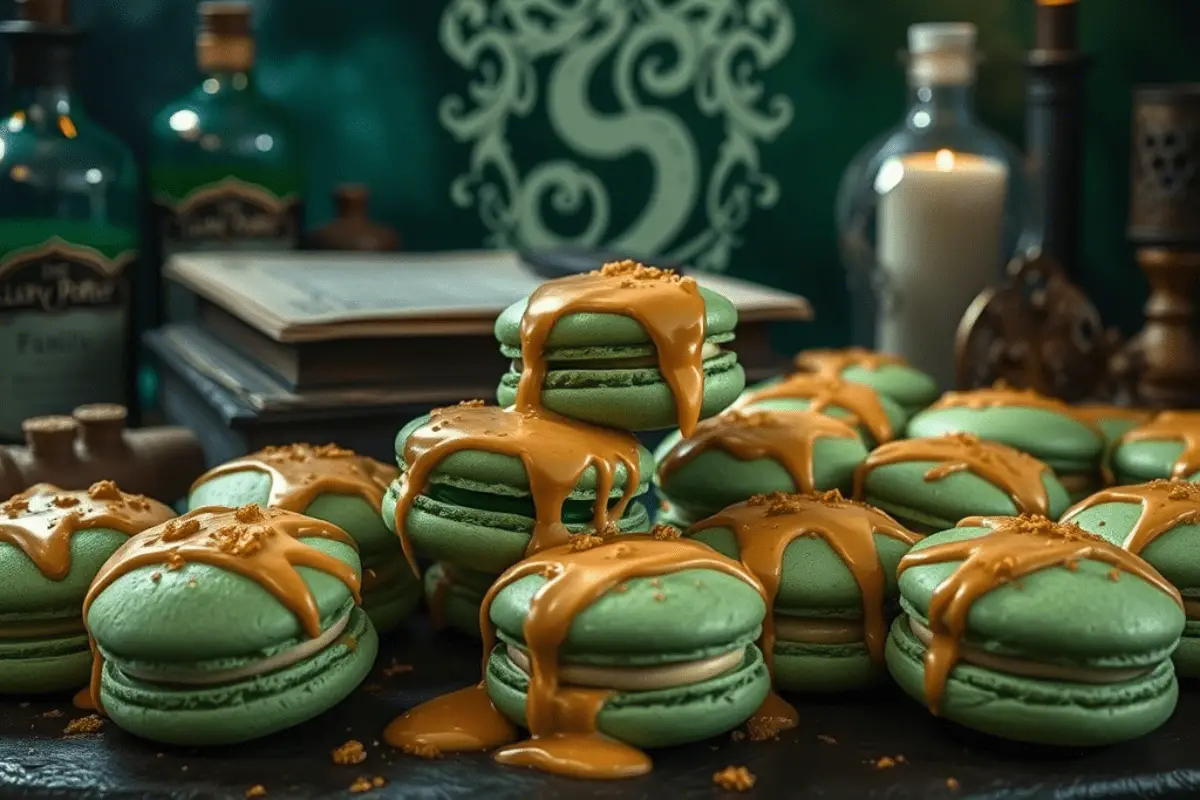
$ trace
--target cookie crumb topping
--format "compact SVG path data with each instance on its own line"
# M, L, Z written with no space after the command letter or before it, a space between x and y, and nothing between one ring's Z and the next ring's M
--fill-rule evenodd
M713 774L713 781L717 786L726 791L744 792L749 790L756 784L756 776L743 766L729 766Z

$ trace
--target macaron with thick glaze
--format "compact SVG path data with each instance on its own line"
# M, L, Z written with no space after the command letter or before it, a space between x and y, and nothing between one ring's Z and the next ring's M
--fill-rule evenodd
M550 281L502 312L494 326L503 354L513 360L512 369L502 377L497 395L500 405L540 406L572 418L625 430L649 430L678 426L689 432L698 419L714 415L734 401L745 386L745 376L734 352L724 348L733 338L738 315L732 303L717 293L698 286L694 279L632 262L619 262L592 273ZM527 387L518 392L522 379Z
M1027 453L1049 465L1072 498L1079 499L1094 491L1101 483L1101 461L1106 442L1099 428L1076 417L1071 407L1061 401L1032 391L1003 388L986 388L959 392L948 392L932 405L909 421L907 431L908 438L929 438L951 433L969 433L981 439L999 442Z
M839 349L814 349L803 351L794 358L794 365L797 371L836 375L847 381L864 384L898 404L909 417L936 400L940 393L937 383L932 377L913 367L902 357L857 347Z
M203 507L130 539L101 569L84 602L85 617L98 657L91 696L117 726L144 739L180 745L217 745L247 741L300 724L333 707L355 689L372 668L379 642L369 618L359 607L360 566L353 539L332 524L287 511L250 505L236 509Z
M779 689L815 692L835 692L873 686L885 675L884 647L898 594L895 574L899 561L921 537L878 509L845 499L836 490L822 493L760 495L726 509L690 527L685 536L709 545L724 555L741 561L763 584L772 605L774 639L773 658L775 684Z
M1115 442L1126 432L1147 422L1154 417L1155 412L1144 409L1098 404L1079 404L1071 406L1073 414L1079 419L1098 428L1108 444Z
M890 514L910 529L927 534L953 527L963 518L976 515L996 516L1034 514L1057 518L1071 502L1066 491L1048 466L1028 454L1002 444L964 433L953 433L938 437L894 441L872 451L856 470L854 488L855 497Z
M538 737L590 730L634 748L656 748L700 740L728 732L750 719L770 694L771 681L763 655L757 645L767 611L761 586L741 565L698 543L665 536L597 537L540 553L502 574L485 604L496 642L487 663L485 679L488 696L503 714ZM541 708L568 708L563 717L553 714L532 718L531 684L542 686ZM582 702L587 693L606 692L601 703Z
M155 500L122 492L111 481L102 481L83 491L67 491L48 484L37 484L0 504L0 643L0 694L25 694L77 690L87 684L92 662L82 615L83 602L92 581L106 560L130 537L175 517L173 510Z
M396 468L332 444L323 445L295 444L268 448L216 467L195 481L188 499L188 510L209 506L238 507L251 504L284 509L329 522L349 534L356 541L363 567L362 605L378 632L395 629L421 602L421 586L406 561L399 541L381 518L382 502L388 488L399 472Z
M1179 480L1155 480L1148 483L1104 489L1079 503L1064 515L1063 521L1072 523L1142 557L1177 588L1182 597L1187 621L1180 645L1172 655L1177 674L1188 677L1200 677L1200 484Z
M436 410L405 425L398 433L395 446L401 475L391 485L383 501L382 519L408 549L458 568L447 579L444 570L426 577L426 587L455 585L458 574L496 575L542 546L565 542L571 536L609 527L621 533L649 530L651 523L645 503L653 466L650 454L630 433L590 425L543 411L528 412L470 403ZM463 599L476 593L482 578L460 587L462 593L427 594L436 618L443 616L437 597ZM466 618L446 613L448 623ZM466 631L478 634L477 622Z
M678 432L669 435L655 453L656 470L655 481L659 497L666 502L670 513L659 521L685 526L756 495L774 492L809 492L838 489L849 495L855 470L867 457L867 450L856 430L845 421L808 410L782 410L770 408L738 408L701 422L693 436L684 440Z
M945 719L1002 738L1050 745L1089 746L1112 744L1146 735L1169 719L1177 702L1178 686L1170 658L1185 627L1181 597L1170 583L1141 558L1075 526L1037 517L992 517L965 519L960 527L935 534L918 543L899 563L902 614L893 624L887 647L888 669L904 691Z
M1129 485L1158 479L1181 478L1200 481L1200 411L1166 411L1158 414L1148 421L1128 430L1112 443L1106 468L1113 482L1120 485Z
M740 397L735 405L740 408L766 408L814 411L848 421L857 426L866 444L871 448L902 436L907 418L902 408L893 401L865 384L851 382L835 375L808 373L795 373L779 379L771 380L750 388Z

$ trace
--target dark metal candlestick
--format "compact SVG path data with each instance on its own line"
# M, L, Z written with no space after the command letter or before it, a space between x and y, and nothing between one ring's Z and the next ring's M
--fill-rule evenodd
M1089 59L1078 50L1079 0L1037 0L1035 23L1035 47L1028 55L1027 116L1027 148L1033 172L1036 214L1041 218L1033 220L1042 231L1042 252L1063 267L1070 278L1079 278L1079 256L1084 127L1084 81Z

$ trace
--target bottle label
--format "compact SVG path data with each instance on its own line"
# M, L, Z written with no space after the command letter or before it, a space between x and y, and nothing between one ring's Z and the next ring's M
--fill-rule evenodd
M22 420L42 414L67 413L80 404L92 402L125 402L127 310L126 270L135 261L132 238L111 257L91 247L54 236L34 246L11 250L0 256L0 398L0 438L18 439Z
M291 249L297 245L300 232L300 205L298 195L279 196L262 187L231 176L195 189L179 200L160 194L155 199L161 215L161 236L165 255L192 250L250 249Z

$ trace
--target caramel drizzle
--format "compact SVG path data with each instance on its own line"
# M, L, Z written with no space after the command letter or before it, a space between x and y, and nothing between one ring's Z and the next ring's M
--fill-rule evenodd
M278 447L270 447L219 466L205 473L192 485L192 492L202 484L223 476L248 471L267 473L271 480L267 506L303 513L320 494L336 494L358 496L379 511L389 485L398 475L398 469L332 444L316 446L308 444L294 444Z
M1071 407L1057 399L1043 395L1031 389L1016 389L1000 386L995 386L990 388L947 392L930 407L931 410L955 408L965 408L976 410L998 407L1019 407L1041 409L1074 416Z
M49 484L37 484L0 505L0 540L19 548L47 579L58 581L65 579L71 570L71 538L76 533L89 530L111 529L130 537L169 520L176 515L167 506L143 496L122 493L112 481L103 481L93 484L87 491L65 491Z
M1086 510L1108 503L1135 503L1141 506L1140 516L1121 544L1123 548L1138 555L1143 549L1159 537L1180 525L1200 523L1200 484L1177 480L1156 480L1144 484L1112 488L1100 491L1073 506L1064 517L1064 521L1069 521Z
M865 426L877 444L882 444L892 440L895 434L891 423L877 393L866 385L847 381L831 374L794 373L778 383L764 387L744 395L734 404L734 408L743 408L770 399L789 399L808 400L808 411L819 412L830 407L839 407L850 413L856 421Z
M743 461L766 458L774 459L788 471L798 492L816 492L813 453L817 440L824 438L858 439L858 433L846 422L811 411L796 411L734 408L700 423L691 437L682 440L665 455L658 467L659 482L704 452L714 448L722 450Z
M534 529L526 553L530 555L568 541L570 534L562 519L563 505L588 468L596 469L596 495L592 525L599 532L623 516L639 485L639 457L637 440L629 433L571 421L545 410L503 409L473 401L457 406L433 410L430 419L410 435L403 450L407 470L402 474L395 514L395 527L414 574L419 574L405 523L414 501L426 487L431 474L445 457L462 450L479 450L520 458L525 468L536 513ZM618 465L623 465L626 477L622 497L610 511L608 504Z
M1073 523L1055 523L1043 517L1023 515L1018 517L969 517L959 522L959 527L987 527L992 531L979 537L939 544L908 553L900 562L898 575L913 567L958 561L963 562L934 591L929 605L928 622L933 638L924 656L924 689L931 712L938 714L946 682L959 657L961 642L966 632L968 615L974 602L987 593L1036 572L1056 567L1072 568L1082 559L1099 561L1147 581L1183 606L1179 592L1148 564L1135 555L1083 530Z
M520 331L522 367L515 404L517 409L526 411L540 407L540 396L548 368L544 356L545 345L556 323L566 315L582 313L612 314L629 317L638 322L654 344L659 368L674 396L679 427L686 437L691 434L700 417L704 380L702 350L706 333L706 312L704 299L694 279L680 276L672 271L646 267L631 261L605 265L601 270L542 283L531 295L522 318Z
M1145 441L1180 441L1183 445L1183 450L1172 466L1171 477L1184 479L1200 470L1200 412L1190 411L1167 411L1158 414L1148 422L1123 434L1116 442L1114 447L1130 442Z
M240 508L202 507L129 539L103 566L84 599L83 612L85 623L91 604L107 587L121 577L144 566L162 564L167 569L177 569L189 562L201 563L225 569L256 582L295 615L310 639L321 635L320 612L316 601L296 567L307 567L327 573L345 583L357 604L360 600L360 576L352 566L299 540L303 537L329 539L356 548L354 540L339 528L329 523L284 510L248 505ZM103 660L95 641L89 634L93 656L91 695L96 708L101 708L99 694Z
M671 537L630 534L618 537L587 536L569 545L543 551L517 564L500 576L482 601L480 614L484 672L497 639L490 618L490 605L504 588L530 575L542 575L548 580L533 597L522 631L530 662L526 714L531 739L499 749L494 758L499 762L579 777L602 778L630 777L648 772L652 762L643 752L599 734L596 719L612 690L561 685L559 679L559 652L576 617L609 591L630 579L659 576L689 569L712 569L743 580L766 598L762 584L741 564L726 558L701 543L678 539L675 531ZM505 731L481 683L418 707L391 724L386 734L389 743L411 751L430 744L444 751L493 747L515 740L516 730ZM779 730L795 725L795 710L772 693L759 710L777 718L770 720ZM774 642L769 611L763 626L764 655L769 661Z
M1013 502L1017 512L1049 516L1049 496L1042 476L1051 471L1045 464L1027 454L997 442L987 441L966 433L953 433L938 437L894 441L871 452L855 472L854 497L863 498L866 479L873 470L892 464L911 462L939 462L925 473L924 480L928 482L938 481L958 472L966 471L976 475L1004 490Z
M798 371L838 376L849 367L856 366L869 371L877 371L884 366L908 366L907 360L897 355L875 351L859 347L849 347L841 349L813 349L804 351L796 355L793 364Z
M904 527L887 514L868 505L844 499L836 489L828 492L807 495L775 493L757 496L744 503L734 505L688 529L690 534L717 527L732 529L738 543L741 562L763 585L769 608L773 607L781 583L784 553L792 541L805 536L818 537L833 549L854 577L861 593L865 640L870 658L882 664L887 633L887 621L885 616L886 578L873 535L878 533L911 546L923 537Z
M1151 412L1146 410L1117 406L1089 404L1070 407L1072 415L1083 423L1093 426L1104 420L1125 420L1141 424L1149 421L1155 415Z

